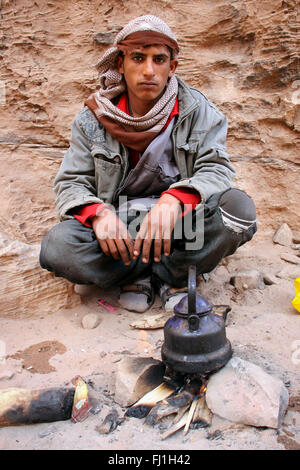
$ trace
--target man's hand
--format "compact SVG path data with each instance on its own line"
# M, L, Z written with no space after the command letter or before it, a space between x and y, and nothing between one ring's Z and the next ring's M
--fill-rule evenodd
M107 208L105 208L96 216L92 218L92 226L102 251L108 256L112 256L115 260L122 259L125 265L130 265L133 254L133 241L128 231L126 226L118 216L114 212Z
M145 217L142 223L134 244L133 253L133 259L136 259L142 251L142 261L146 264L149 260L150 251L152 243L154 239L154 261L159 262L161 258L162 248L162 243L164 246L164 255L169 256L171 249L171 237L176 221L181 213L181 202L175 197L169 194L164 194L151 209Z

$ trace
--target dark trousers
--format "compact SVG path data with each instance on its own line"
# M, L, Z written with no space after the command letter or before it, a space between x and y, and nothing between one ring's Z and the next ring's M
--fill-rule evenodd
M126 267L121 260L115 260L103 253L95 236L93 229L86 227L75 219L66 220L53 227L42 240L40 259L41 267L50 271L59 277L63 277L74 283L81 284L93 284L103 288L132 283L137 278L145 275L154 274L162 281L176 287L183 287L187 285L188 269L191 264L196 265L197 275L210 272L217 266L222 259L234 253L238 247L251 240L257 229L256 222L256 210L252 199L244 192L234 188L215 194L209 198L200 213L196 211L184 217L190 217L192 232L203 229L203 234L201 247L191 241L190 235L188 239L188 250L186 237L183 232L181 237L175 236L172 240L172 250L169 256L162 255L160 262L153 262L153 248L148 264L142 262L141 256ZM227 221L238 222L238 230ZM128 216L128 224L133 220Z

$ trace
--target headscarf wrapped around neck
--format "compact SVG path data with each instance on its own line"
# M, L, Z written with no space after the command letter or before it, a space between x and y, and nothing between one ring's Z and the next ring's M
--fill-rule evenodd
M168 80L164 93L149 112L145 115L140 117L133 117L118 109L112 100L126 90L126 85L123 75L118 72L117 63L120 50L125 51L130 50L131 48L154 44L159 44L167 46L172 49L174 58L178 55L179 47L176 38L167 24L162 20L152 15L145 15L134 19L127 24L116 36L112 47L108 49L100 59L96 66L99 72L100 88L87 99L85 103L111 135L124 144L139 151L143 151L157 134L163 129L174 106L178 90L178 83L175 74Z

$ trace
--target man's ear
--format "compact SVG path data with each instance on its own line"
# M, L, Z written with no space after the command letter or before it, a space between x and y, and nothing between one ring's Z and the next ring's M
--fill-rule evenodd
M170 62L170 69L168 77L171 78L174 74L176 70L178 64L178 60L176 59L172 59Z
M120 54L117 58L117 65L118 71L120 74L124 74L124 65L123 67L124 57L121 55Z

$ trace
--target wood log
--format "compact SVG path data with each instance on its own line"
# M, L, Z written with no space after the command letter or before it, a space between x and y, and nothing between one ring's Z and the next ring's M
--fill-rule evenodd
M0 390L0 427L17 425L21 425L66 420L71 418L74 394L74 388L53 388L37 390L30 390L19 388L10 388L8 389Z
M185 413L185 412L189 410L190 406L190 403L185 406L179 409L176 415L173 420L173 424L177 424L181 419Z
M192 421L193 427L197 428L198 427L205 427L210 426L212 417L212 414L206 403L206 399L204 395L197 400L197 404L196 407Z
M195 399L194 399L189 410L187 420L184 429L184 435L186 435L188 431L194 415L195 409L197 404L197 400Z
M140 329L151 329L149 330L163 328L165 324L170 317L170 314L160 314L158 315L149 315L142 319L133 322L129 325L133 328Z
M188 420L189 411L186 411L179 421L164 433L162 434L161 439L162 440L164 440L185 426Z
M159 401L163 400L168 397L174 393L174 389L169 386L163 382L157 387L149 392L145 395L133 406L126 411L125 416L129 417L142 418L146 417L150 411Z
M157 403L152 409L145 420L146 424L152 425L153 426L161 419L172 414L177 414L183 408L185 409L190 406L193 398L189 392L183 391L182 393L172 396Z

